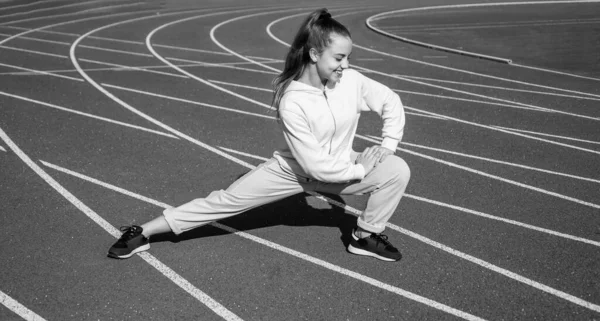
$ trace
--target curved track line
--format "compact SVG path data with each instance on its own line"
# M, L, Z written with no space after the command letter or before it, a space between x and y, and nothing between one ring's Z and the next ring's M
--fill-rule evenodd
M155 13L157 10L144 10L146 11L128 12L121 13L113 14L115 13L99 16L89 17L80 19L63 22L58 23L32 29L28 29L22 32L7 38L0 41L0 45L2 45L9 41L34 32L40 31L46 29L60 26L70 24L88 21L97 19L110 18L118 17L126 15L142 14L147 13Z
M435 6L396 10L377 14L366 19L366 24L368 28L378 33L386 36L395 39L429 48L452 53L490 60L509 64L513 66L552 73L596 81L600 81L600 79L548 69L529 66L520 64L516 64L510 59L502 58L456 49L418 41L387 32L372 25L373 20L382 19L383 16L399 13L441 9L448 9L477 7L496 6L552 4L588 3L596 3L600 1L596 0L584 0L582 1L572 0L566 1L539 1L517 2L493 3L464 4Z
M158 17L154 15L150 16L136 18L111 24L94 29L79 37L72 45L70 49L70 58L75 68L85 80L102 93L123 107L129 110L143 118L166 130L199 146L218 154L239 164L245 166L250 164L231 157L227 154L213 147L191 137L155 119L136 109L114 95L101 86L88 75L80 66L75 55L75 50L78 44L84 39L90 35L101 30L113 27L119 25ZM207 17L230 13L232 11L223 11L221 12L215 12L202 15L199 17ZM159 17L163 17L170 14L164 14ZM207 11L205 10L197 10L200 11ZM171 13L174 14L181 14L179 13Z
M116 238L120 237L120 231L114 227L77 198L49 175L28 156L8 137L4 131L0 127L0 137L19 158L42 179L62 196L111 235ZM235 321L242 320L219 303L193 285L174 271L147 252L137 253L141 258L154 267L160 272L180 287L209 308L218 315L227 320Z
M97 8L89 9L71 13L51 16L38 17L18 20L16 21L12 21L1 23L0 22L0 26L17 23L26 22L37 20L41 20L55 18L72 16L86 13L90 13L95 11L118 8L137 6L138 5L144 4L144 2L135 3L119 5L108 6ZM140 13L138 12L133 12L131 13Z
M544 91L536 91L505 87L485 85L473 83L453 81L440 79L431 78L414 76L406 75L397 75L399 76L414 79L425 80L444 83L456 84L465 86L469 86L485 88L496 89L508 91L531 93L543 95L547 95L561 97L586 100L600 101L600 99L596 98L581 96L569 95L550 92Z
M1 6L0 11L10 9L14 9L32 6L34 5L51 3L52 2L61 2L64 0L47 0L45 1L35 1L30 3L18 5L15 5L6 7L2 7Z
M395 58L429 66L444 69L460 72L472 75L480 76L486 78L505 81L519 84L554 90L573 93L589 96L593 97L600 98L600 95L593 94L559 88L555 87L547 86L525 82L483 74L460 69L445 66L431 63L410 58L395 55L387 54ZM282 44L287 47L290 45L281 40L277 37L270 31L273 25L287 19L294 17L299 15L295 15L293 16L283 17L272 22L267 26L267 33L276 41ZM360 46L354 44L352 45L365 50L371 51L372 49ZM383 55L381 52L373 50L373 52L379 53Z
M444 245L423 237L413 232L401 228L395 225L388 223L387 226L397 231L399 231L419 240L453 254L508 277L536 288L545 292L550 293L561 298L585 307L600 312L600 306L596 305L561 291L552 288L521 276L517 274L501 268L482 260L460 252ZM353 213L360 216L361 212L324 196L314 193L310 193L310 194ZM256 102L261 106L271 107L265 104L258 102ZM255 102L254 100L244 97L245 100Z
M532 131L518 129L499 126L493 126L495 127L504 129L512 131L529 133L531 134L544 136L563 139L565 140L569 140L587 143L594 144L600 144L600 142L596 141L587 140L564 136L555 135L544 133Z
M10 14L0 15L0 18L3 18L15 16L32 14L34 13L53 10L62 9L75 6L87 5L92 3L103 2L107 2L107 0L91 0L93 1L82 2L54 7L42 8L24 12L19 12Z

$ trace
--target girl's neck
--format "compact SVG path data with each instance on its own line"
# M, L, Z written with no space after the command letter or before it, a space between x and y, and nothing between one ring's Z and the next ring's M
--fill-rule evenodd
M297 81L301 82L310 86L312 86L319 89L320 90L324 90L326 86L327 80L321 80L314 65L307 65L302 74L298 79Z

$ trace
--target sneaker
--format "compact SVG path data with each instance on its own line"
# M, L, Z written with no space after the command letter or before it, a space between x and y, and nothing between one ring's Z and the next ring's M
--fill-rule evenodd
M373 233L369 236L364 238L359 238L355 235L355 231L353 229L352 235L352 239L348 247L348 252L358 255L372 256L378 259L391 262L400 260L402 257L401 253L388 241L388 237L386 235Z
M119 229L124 232L117 242L109 249L107 256L112 258L121 259L125 259L130 257L139 252L148 250L150 248L149 239L145 237L142 233L143 229L139 226L133 225L131 226L123 226Z

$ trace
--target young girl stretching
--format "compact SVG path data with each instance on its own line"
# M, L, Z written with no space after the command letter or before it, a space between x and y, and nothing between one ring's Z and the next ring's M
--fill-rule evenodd
M272 158L240 178L225 190L214 191L205 198L199 198L175 208L166 209L162 215L142 225L123 228L124 234L109 250L108 257L123 259L150 248L149 239L152 235L169 232L179 233L306 191L312 191L336 194L370 194L366 208L357 221L348 250L353 254L370 256L387 261L399 261L402 255L382 234L386 224L398 205L410 178L410 171L404 160L393 155L402 136L405 122L403 107L399 97L387 87L349 68L349 57L352 51L352 41L348 29L330 16L325 8L310 14L301 25L287 54L283 71L274 81L275 86L273 104L278 114L278 120L282 133L281 145ZM359 153L352 151L352 145L361 111L374 111L384 119L382 146L372 146Z

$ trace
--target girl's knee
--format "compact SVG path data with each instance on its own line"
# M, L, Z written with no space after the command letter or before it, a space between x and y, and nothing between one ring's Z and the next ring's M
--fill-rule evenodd
M385 166L386 173L391 176L399 180L407 183L410 179L411 173L410 169L407 163L403 159L399 157L394 155L389 155L385 160L380 166Z

